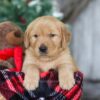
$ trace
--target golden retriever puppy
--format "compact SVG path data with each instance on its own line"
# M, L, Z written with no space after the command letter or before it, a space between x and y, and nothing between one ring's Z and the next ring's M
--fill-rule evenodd
M24 41L26 49L25 53L25 57L23 67L23 69L22 69L25 74L24 86L29 90L33 90L37 88L39 84L39 80L40 78L39 76L40 72L44 72L50 70L50 69L54 69L58 71L59 82L60 86L64 89L68 89L73 88L71 87L75 84L74 77L74 73L77 69L76 65L75 65L71 56L70 51L68 46L71 36L70 32L68 31L63 23L57 19L51 16L44 16L38 18L31 23L26 30Z

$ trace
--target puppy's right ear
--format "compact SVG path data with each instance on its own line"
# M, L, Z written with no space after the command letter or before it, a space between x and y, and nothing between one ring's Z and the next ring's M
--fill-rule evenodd
M25 48L28 48L30 44L30 32L31 32L34 25L33 26L33 22L29 24L25 32L24 38L24 42Z
M24 37L24 42L25 48L28 48L29 46L29 35L28 31L26 31Z

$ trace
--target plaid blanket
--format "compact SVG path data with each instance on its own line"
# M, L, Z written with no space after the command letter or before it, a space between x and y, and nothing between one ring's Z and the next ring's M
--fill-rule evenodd
M52 70L48 71L50 72L41 73L40 77L42 78L40 78L39 87L34 91L28 91L23 87L24 73L22 72L17 72L11 71L7 69L4 69L4 67L0 67L0 91L3 96L8 100L79 100L80 97L82 93L82 84L83 76L81 72L76 72L74 75L75 80L76 82L72 89L68 91L69 90L64 90L60 88L58 80L58 73L56 71Z

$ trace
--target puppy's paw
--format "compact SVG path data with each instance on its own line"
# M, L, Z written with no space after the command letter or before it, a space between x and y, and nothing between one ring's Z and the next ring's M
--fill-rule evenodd
M5 96L2 96L0 93L0 100L7 100L3 97Z
M71 74L67 74L66 76L60 76L59 79L59 83L61 88L64 89L70 90L73 86L74 86L75 82L73 74L69 73Z
M28 77L26 77L23 84L26 89L29 90L35 90L39 85L39 78L36 78L30 79L30 77L26 78Z

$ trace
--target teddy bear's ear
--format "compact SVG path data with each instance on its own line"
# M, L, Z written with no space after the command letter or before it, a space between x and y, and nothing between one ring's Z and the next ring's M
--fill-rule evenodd
M19 45L23 43L23 39L22 34L18 31L12 31L8 33L7 33L6 37L5 37L8 43L12 45Z

